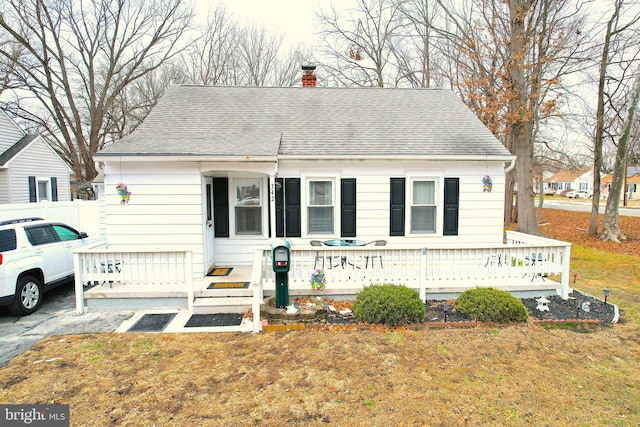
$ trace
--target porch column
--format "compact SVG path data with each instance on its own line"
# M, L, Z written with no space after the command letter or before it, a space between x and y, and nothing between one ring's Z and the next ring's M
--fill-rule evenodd
M269 192L270 215L269 222L270 220L271 239L273 242L276 238L276 201L275 184L276 174L269 174L269 181L270 185Z
M571 244L567 244L564 248L563 253L561 279L561 293L560 295L563 300L567 300L569 297L569 282L570 266L570 262Z

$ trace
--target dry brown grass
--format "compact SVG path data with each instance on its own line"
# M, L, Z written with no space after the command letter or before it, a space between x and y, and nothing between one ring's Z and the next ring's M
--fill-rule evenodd
M250 334L108 334L47 338L0 370L0 403L65 403L71 406L71 425L88 426L302 425L435 426L467 425L552 426L640 425L640 330L635 319L614 327L578 326L546 328L533 323L508 326L482 326L464 329L435 329L424 326L400 329L343 327L334 329L319 327L299 331ZM629 293L636 299L640 291L629 286Z

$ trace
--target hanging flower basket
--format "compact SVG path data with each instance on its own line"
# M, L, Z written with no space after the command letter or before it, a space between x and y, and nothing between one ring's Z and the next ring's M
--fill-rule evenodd
M126 204L129 202L131 193L127 190L127 186L123 183L119 183L116 187L116 189L121 198L120 204Z
M491 192L492 190L492 186L493 186L491 177L489 175L485 175L482 179L483 187L483 192Z

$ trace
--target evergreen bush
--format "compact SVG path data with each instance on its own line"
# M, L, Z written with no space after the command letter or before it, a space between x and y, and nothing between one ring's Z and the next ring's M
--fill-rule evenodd
M520 300L512 295L508 292L499 290L492 288L477 288L465 291L456 299L456 309L465 315L479 321L509 322L514 321L526 321L528 317L528 312Z
M367 286L356 295L352 310L355 318L362 322L386 324L392 326L398 326L423 321L425 314L425 307L419 296L417 291L403 286L388 284Z

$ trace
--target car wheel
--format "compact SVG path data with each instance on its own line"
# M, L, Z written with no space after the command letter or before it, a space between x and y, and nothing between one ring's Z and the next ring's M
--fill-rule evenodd
M39 307L41 303L43 294L43 286L37 278L30 276L23 276L17 281L16 292L13 304L10 308L14 314L23 315L28 315L36 311Z

